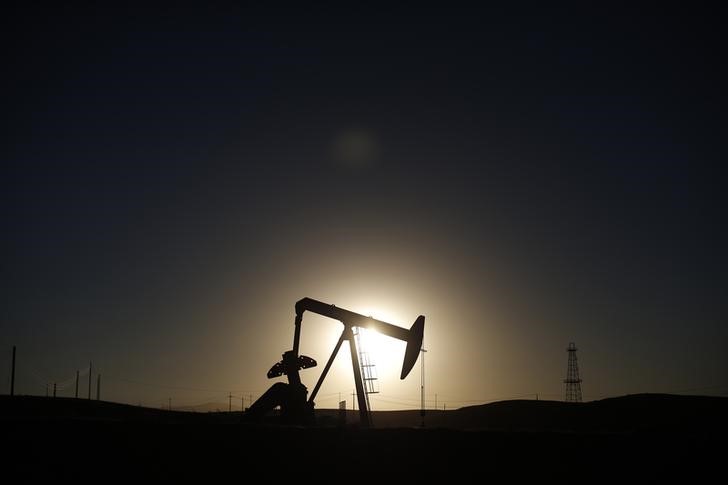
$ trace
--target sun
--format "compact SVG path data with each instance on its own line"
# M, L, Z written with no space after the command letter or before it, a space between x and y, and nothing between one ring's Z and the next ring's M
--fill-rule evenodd
M360 329L360 352L364 352L368 353L370 363L375 366L376 372L380 379L388 379L394 376L398 379L402 367L406 346L406 342L384 335L372 330ZM406 328L404 321L396 316L390 313L376 309L366 308L357 313L398 326Z

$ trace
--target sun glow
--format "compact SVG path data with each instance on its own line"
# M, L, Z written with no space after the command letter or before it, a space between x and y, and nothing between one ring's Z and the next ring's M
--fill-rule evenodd
M362 346L361 351L368 352L370 363L374 365L376 373L380 379L388 380L394 377L398 380L402 365L406 346L406 342L384 335L372 330L361 329L360 342ZM378 310L366 309L358 313L398 326L405 327L405 323L395 316Z

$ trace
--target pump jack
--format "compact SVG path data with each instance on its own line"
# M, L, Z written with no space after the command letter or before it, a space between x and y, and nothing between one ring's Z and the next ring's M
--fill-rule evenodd
M247 411L248 419L259 419L279 405L283 421L292 424L311 424L314 419L314 400L344 340L349 340L351 358L360 417L360 426L369 428L370 420L355 339L352 331L353 327L370 329L385 335L407 342L400 378L405 379L417 361L423 341L425 316L420 315L409 330L404 328L309 298L303 298L295 304L295 326L293 344L293 349L285 352L281 361L273 365L267 374L268 378L274 378L285 374L288 380L288 384L280 382L273 385ZM317 366L317 362L312 358L298 354L302 320L304 311L310 311L340 321L344 326L342 333L317 382L308 400L305 398L308 392L306 386L302 384L299 374L299 370Z

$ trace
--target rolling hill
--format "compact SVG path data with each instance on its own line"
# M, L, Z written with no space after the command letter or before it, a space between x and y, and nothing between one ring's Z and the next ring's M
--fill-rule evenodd
M500 478L515 482L526 480L585 481L673 480L700 481L722 471L722 461L712 458L728 444L726 418L728 398L642 394L579 404L543 401L505 401L447 411L428 411L425 428L419 428L419 411L374 412L375 429L359 429L357 415L349 410L347 426L337 426L336 410L317 410L318 426L308 427L241 423L241 413L209 413L169 411L99 401L21 396L0 396L0 426L6 446L2 456L3 470L25 481L71 479L77 482L120 481L204 482L257 477L275 482L311 479L350 479L357 482L427 479L482 481Z

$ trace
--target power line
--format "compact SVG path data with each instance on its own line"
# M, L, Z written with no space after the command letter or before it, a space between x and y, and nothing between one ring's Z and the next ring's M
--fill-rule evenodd
M124 382L145 386L163 389L177 390L195 392L227 393L230 391L223 389L200 388L183 386L173 386L147 382L121 377L112 377L106 376L106 380L110 380ZM241 394L249 393L251 390L240 390ZM254 393L258 393L257 389Z

